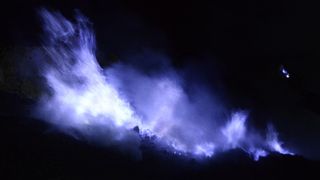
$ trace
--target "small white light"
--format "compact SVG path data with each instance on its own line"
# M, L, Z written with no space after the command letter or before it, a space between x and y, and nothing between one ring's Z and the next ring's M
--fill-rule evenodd
M290 78L290 74L289 73L284 67L285 66L281 66L281 72L286 78Z

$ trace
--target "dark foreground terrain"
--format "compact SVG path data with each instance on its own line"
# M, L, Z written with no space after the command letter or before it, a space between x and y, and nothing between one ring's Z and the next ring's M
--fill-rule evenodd
M3 2L0 6L0 129L0 180L11 179L68 179L219 179L283 179L319 179L320 160L320 111L319 54L320 30L319 21L320 15L318 5L314 5L307 1L288 1L284 0L246 1L231 0L223 1L191 1L137 0L133 1L119 0L79 0L59 1L37 0L12 0ZM78 141L61 133L32 116L34 101L21 97L39 97L41 86L37 85L38 77L37 68L31 66L34 62L30 53L42 46L42 25L37 13L41 7L60 12L69 19L73 18L77 9L91 20L97 40L97 58L102 67L107 67L114 62L141 54L146 49L151 49L169 56L175 68L185 71L187 83L195 82L206 85L215 94L219 95L228 106L250 109L253 124L263 129L267 121L274 122L284 142L294 142L291 147L298 147L302 153L319 161L311 160L301 156L285 156L274 154L255 162L246 154L239 150L219 154L208 160L202 161L176 156L153 148L147 143L142 146L142 158L137 159L111 148L99 147L93 143ZM133 58L133 64L149 73L150 67L143 64L158 57L151 56ZM279 69L286 66L291 78L285 78Z
M203 161L182 157L178 157L162 151L156 150L149 146L142 146L142 158L138 160L129 155L112 150L109 148L98 147L89 143L80 142L53 130L48 126L40 121L30 118L29 114L32 106L34 103L30 100L22 99L13 94L1 93L1 114L0 118L1 126L1 164L0 175L6 177L0 179L110 179L152 179L156 178L163 179L207 179L222 178L227 179L231 178L252 179L288 179L292 178L305 179L317 179L320 162L309 160L299 156L284 156L275 154L256 162L239 150L230 151L216 156L211 159Z

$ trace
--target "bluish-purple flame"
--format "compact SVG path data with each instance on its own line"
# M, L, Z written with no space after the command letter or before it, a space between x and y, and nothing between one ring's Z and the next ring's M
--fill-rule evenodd
M246 122L248 114L243 111L235 112L228 118L217 120L216 112L219 107L210 94L203 90L199 90L191 96L184 91L181 84L183 80L171 67L164 73L156 75L146 75L129 65L118 63L104 69L99 66L95 54L95 40L93 32L88 25L88 19L80 15L76 17L77 22L72 22L66 19L59 13L42 10L41 14L43 18L44 26L47 36L43 46L49 57L49 62L43 66L43 73L50 91L41 98L41 111L45 113L48 121L66 131L70 129L80 132L87 138L98 139L101 143L116 144L135 149L139 149L140 136L155 136L157 145L166 148L174 153L211 157L217 152L240 148L252 155L255 160L267 155L271 152L277 152L283 154L293 154L288 150L284 149L278 139L277 134L271 127L265 137L247 129ZM138 126L140 135L133 131Z

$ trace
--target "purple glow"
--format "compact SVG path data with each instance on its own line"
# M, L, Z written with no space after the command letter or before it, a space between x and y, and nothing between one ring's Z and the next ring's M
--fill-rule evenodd
M227 143L231 145L232 148L234 148L238 147L240 141L244 139L245 138L244 136L246 132L245 122L247 117L245 113L240 112L236 112L238 113L233 114L231 121L227 123L227 124L222 130L223 135L226 137Z
M214 112L219 111L222 105L215 102L210 94L200 89L191 96L197 101L191 101L188 94L184 91L181 84L184 80L170 67L166 72L148 76L127 64L117 63L103 70L99 65L94 54L95 48L94 34L88 26L88 20L82 16L77 16L77 23L70 22L58 13L53 13L43 10L41 13L47 35L44 48L51 62L43 66L43 74L50 90L41 100L40 110L48 117L48 121L67 132L70 128L79 132L89 139L95 139L102 143L118 145L137 150L139 149L140 138L138 134L131 129L138 127L141 136L156 136L158 145L166 148L174 153L211 157L217 152L236 148L240 148L252 155L256 161L270 152L275 151L284 154L293 154L282 147L274 131L265 139L257 133L253 133L247 130L246 123L248 114L241 111L233 113L229 119L218 118Z
M290 78L290 74L289 73L284 67L285 66L281 66L281 70L280 68L282 74L287 78Z
M282 145L283 143L278 140L278 135L277 133L271 125L268 127L267 142L268 144L271 149L272 150L281 154L286 154L293 155L295 154L283 148Z

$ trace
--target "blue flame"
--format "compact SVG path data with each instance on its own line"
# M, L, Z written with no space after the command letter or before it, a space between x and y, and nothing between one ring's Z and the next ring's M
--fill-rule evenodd
M274 130L270 130L265 138L259 134L249 131L246 126L246 122L248 114L242 111L236 112L226 119L218 119L212 112L222 106L210 100L212 96L202 90L191 95L197 101L192 101L181 86L182 78L171 68L161 74L154 76L148 76L128 65L119 63L105 69L100 68L95 55L95 39L88 20L84 16L78 15L76 23L66 19L59 13L52 13L42 9L41 14L43 18L44 28L47 35L43 46L49 58L49 63L43 65L43 73L50 91L42 97L40 109L46 116L48 121L54 124L67 132L70 128L82 133L86 138L97 139L102 143L123 145L129 149L139 149L140 136L154 136L159 147L164 147L174 153L209 157L213 156L215 152L224 151L236 148L240 148L252 155L255 160L268 155L271 151L283 154L293 154L282 147ZM139 135L131 129L139 127Z

